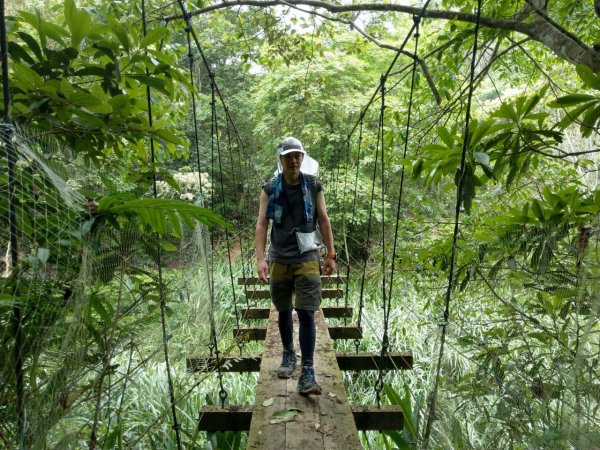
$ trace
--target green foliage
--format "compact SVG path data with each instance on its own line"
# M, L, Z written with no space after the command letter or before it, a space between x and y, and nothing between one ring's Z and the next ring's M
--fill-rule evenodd
M597 124L600 119L600 98L598 95L582 94L571 94L557 98L555 101L550 103L551 107L564 109L565 113L565 117L558 125L563 129L574 123L579 123L581 134L585 137L591 136L598 128ZM600 91L600 76L592 72L591 68L581 65L577 65L577 72L585 87L596 91Z
M413 412L411 398L411 394L408 386L404 384L404 396L401 397L399 393L394 388L388 384L384 384L384 391L392 405L401 405L404 416L404 424L402 432L394 431L384 431L383 434L389 437L396 445L397 449L405 450L416 449L417 447L419 424L419 419L418 408Z
M38 11L32 12L22 11L13 17L10 24L9 51L12 60L10 78L13 102L13 118L18 123L55 136L58 141L82 154L89 160L98 162L127 157L145 165L149 158L145 143L147 137L152 137L163 146L168 156L180 155L184 141L179 130L174 130L168 125L181 116L183 103L178 103L183 89L188 89L185 73L178 65L174 46L163 44L161 40L170 38L168 29L160 27L151 30L145 38L111 16L118 10L124 17L136 12L121 2L112 6L100 4L95 8L78 8L73 0L66 0L62 22L57 24L45 19ZM146 87L153 90L155 120L151 128L147 116Z
M196 225L196 221L209 225L229 226L221 217L205 208L189 204L176 199L145 198L141 199L130 193L120 193L105 197L100 200L96 211L97 215L91 219L92 223L83 226L91 227L97 223L109 222L119 229L118 217L136 220L143 226L147 226L153 231L162 236L169 234L178 238L182 238L182 224L192 230Z

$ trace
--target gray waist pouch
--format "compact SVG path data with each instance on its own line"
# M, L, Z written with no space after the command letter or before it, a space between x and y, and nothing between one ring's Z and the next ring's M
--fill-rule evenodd
M317 250L323 247L322 237L320 231L316 229L311 232L301 232L297 230L295 232L298 245L300 253L304 253Z

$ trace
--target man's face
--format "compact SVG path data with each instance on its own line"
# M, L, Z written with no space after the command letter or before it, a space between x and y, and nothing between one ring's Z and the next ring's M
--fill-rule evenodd
M281 156L281 161L283 169L283 172L292 175L299 174L301 165L302 165L304 154L301 152L292 152Z

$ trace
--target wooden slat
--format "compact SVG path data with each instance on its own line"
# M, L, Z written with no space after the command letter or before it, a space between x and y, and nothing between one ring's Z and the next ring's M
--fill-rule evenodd
M270 290L260 289L256 290L254 289L247 289L245 294L248 299L270 299ZM322 298L344 298L344 289L338 289L326 288L322 290Z
M288 380L277 379L275 371L281 360L281 342L277 325L277 312L272 309L267 328L267 336L259 380L256 390L256 403L250 427L247 450L268 449L340 449L357 450L361 448L351 409L348 404L341 374L336 363L332 340L328 336L326 324L320 311L315 314L317 332L314 359L316 377L323 389L323 396L300 396L296 391L298 371ZM293 421L282 424L270 424L269 421L275 411L296 408L302 411ZM295 325L295 346L299 349L297 315L293 314ZM265 407L264 402L273 398L273 404Z
M246 326L240 326L242 327L232 329L233 333L234 339L238 340L249 341L256 341L265 340L267 333L267 327L262 326L258 327Z
M323 313L326 318L335 318L352 317L353 311L353 307L335 306L323 306L322 309ZM252 307L248 308L244 308L241 313L242 320L261 319L266 319L269 317L270 307Z
M337 353L336 356L340 370L349 371L384 370L401 370L412 369L413 365L413 357L412 352L390 352L383 359L379 353Z
M326 276L328 275L322 275L321 280L323 284L347 284L347 276L332 275ZM238 285L265 285L259 282L257 277L239 277L237 281Z
M346 353L336 352L336 359L340 370L349 371L387 370L385 371L411 369L413 364L413 357L411 352L396 352L388 353L385 358L381 358L380 354L376 353ZM225 356L221 357L221 371L226 372L259 372L262 358L257 354L246 356ZM206 372L216 370L216 360L207 356L191 355L186 358L187 370L193 372Z
M253 406L228 406L224 409L219 406L203 406L199 415L198 430L210 432L225 431L248 431L250 427L250 423L253 415Z
M362 330L356 326L352 325L347 326L329 326L329 334L331 338L335 340L346 339L362 339Z
M401 407L396 405L382 405L379 409L375 406L360 406L352 405L352 411L357 429L362 431L367 430L402 430L404 423L404 416Z
M234 373L245 372L256 372L260 371L261 357L260 355L256 355L252 356L222 356L220 359L220 370L223 372L230 372ZM186 359L186 367L188 372L209 372L217 370L216 358L214 357L198 355L189 355Z
M216 432L217 431L249 431L253 412L253 406L230 406L223 409L219 406L203 406L201 412L198 427L200 431ZM383 405L379 408L372 406L359 406L353 405L351 409L356 428L361 431L370 430L401 430L403 427L403 412L399 406L391 405Z
M232 329L233 335L236 340L254 341L265 340L267 328L263 326L240 326L242 327ZM353 325L344 326L330 325L328 328L330 337L335 340L346 339L362 339L362 333L361 329Z

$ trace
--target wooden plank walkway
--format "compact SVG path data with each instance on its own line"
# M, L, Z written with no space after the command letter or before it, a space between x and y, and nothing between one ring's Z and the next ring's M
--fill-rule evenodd
M265 345L257 387L255 405L253 409L247 446L247 450L270 449L274 450L287 449L334 449L357 450L361 449L352 409L348 403L343 382L326 324L321 311L315 313L317 336L314 359L316 377L323 389L322 396L302 396L296 393L296 385L299 374L299 368L294 372L294 376L287 380L277 378L275 372L281 361L282 349L277 322L277 314L273 307L268 321ZM302 412L292 421L278 424L269 423L275 412L295 408ZM294 313L296 350L300 352L297 338L298 322Z
M379 354L370 352L368 353L350 353L336 352L336 359L340 370L345 371L392 370L401 370L412 369L413 365L413 356L411 352L396 352L390 353L383 357ZM225 355L220 357L220 366L222 372L259 372L262 358L260 354L252 354L245 356L235 356ZM187 370L191 372L205 372L217 370L216 358L207 356L191 354L186 359Z

